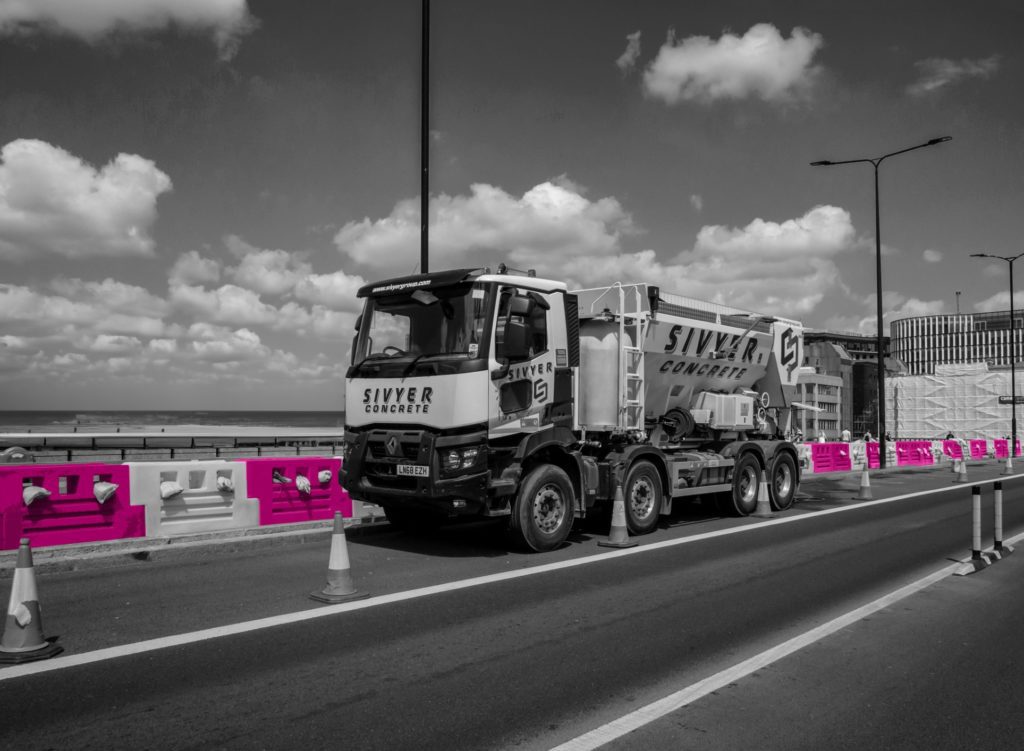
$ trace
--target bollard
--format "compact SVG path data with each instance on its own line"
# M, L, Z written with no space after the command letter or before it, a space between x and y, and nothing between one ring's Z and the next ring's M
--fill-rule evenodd
M982 560L981 549L981 487L976 485L972 487L972 553L971 560L974 561Z
M994 484L994 529L993 556L998 559L1010 554L1014 551L1014 547L1003 544L1003 507L1002 482L996 481Z

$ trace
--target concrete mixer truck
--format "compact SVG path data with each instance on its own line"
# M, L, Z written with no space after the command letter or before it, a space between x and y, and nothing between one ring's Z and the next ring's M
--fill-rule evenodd
M500 266L494 274L488 269L447 270L367 284L357 294L366 300L357 324L346 382L346 425L340 481L353 498L381 506L390 522L400 527L427 525L441 518L469 515L503 518L514 540L530 550L547 551L563 545L576 519L610 508L620 487L628 531L635 536L650 532L678 499L714 498L726 514L745 515L754 512L763 475L774 510L789 508L801 478L797 449L782 437L789 431L797 371L802 359L802 326L798 322L671 294L650 283L619 283L603 288L568 291L566 284Z

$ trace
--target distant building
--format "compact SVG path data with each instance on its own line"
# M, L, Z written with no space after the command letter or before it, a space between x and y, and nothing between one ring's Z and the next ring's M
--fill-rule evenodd
M797 391L796 401L809 408L798 408L795 413L795 428L801 431L806 441L813 441L823 434L827 440L837 440L841 432L840 421L843 382L841 377L817 373L813 367L801 367L798 371L796 387Z
M936 365L955 365L971 363L983 363L990 367L1009 366L1012 356L1017 363L1024 355L1024 342L1018 333L1015 342L1011 342L1010 311L998 311L989 313L929 315L896 320L891 323L891 355L902 362L910 375L934 374ZM1024 311L1015 311L1015 328L1023 327Z
M839 417L840 424L839 432L848 428L854 436L861 436L866 432L877 433L878 427L877 362L877 336L842 332L804 330L805 353L803 365L814 368L818 374L840 377L842 384ZM887 376L903 372L902 364L889 356L889 337L882 337L886 355L885 365Z

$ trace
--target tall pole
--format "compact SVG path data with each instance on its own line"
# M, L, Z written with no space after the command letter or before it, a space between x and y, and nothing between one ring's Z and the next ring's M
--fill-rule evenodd
M877 392L878 414L879 468L886 468L886 445L885 428L884 349L882 267L880 229L879 188L878 168L882 161L889 157L951 140L950 135L931 139L925 143L886 154L880 157L837 161L825 160L812 162L810 166L832 166L855 163L871 163L874 169L876 254L876 309L877 343Z
M1015 458L1016 454L1017 431L1015 374L1016 348L1014 305L1013 261L1020 257L1019 255L1009 262L1010 294L1010 353L1011 375L1011 435L1010 456Z
M428 254L429 185L429 20L430 0L422 0L422 9L421 32L422 37L421 50L421 164L420 202L421 218L420 247L420 273L429 273Z
M883 309L882 294L882 263L880 231L879 186L878 168L881 158L874 163L875 215L876 253L876 300L877 372L878 418L877 433L879 444L880 468L885 468L886 464L885 409L885 387Z
M1017 397L1016 388L1016 361L1017 357L1016 344L1016 335L1014 299L1013 262L1024 256L1024 252L1012 257L1007 257L982 253L971 254L972 257L990 258L1007 261L1009 267L1010 299L1010 347L1011 393L1011 442L1009 450L1010 456L1014 458L1018 434L1017 429L1016 402Z

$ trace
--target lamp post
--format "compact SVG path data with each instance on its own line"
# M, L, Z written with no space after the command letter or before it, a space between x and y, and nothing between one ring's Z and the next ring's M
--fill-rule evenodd
M884 469L886 465L884 363L883 319L882 298L882 266L880 232L879 189L878 169L883 160L893 156L951 140L950 135L931 139L925 143L873 158L865 158L837 161L825 160L812 162L810 166L833 166L857 163L871 163L874 169L875 223L876 247L876 296L877 340L877 384L878 414L879 466Z
M1007 257L982 253L971 254L972 257L1000 259L1006 261L1009 266L1010 304L1010 354L1011 376L1011 444L1009 453L1011 457L1015 456L1017 436L1016 398L1015 377L1016 346L1014 306L1013 262L1024 256L1024 252L1012 257Z

